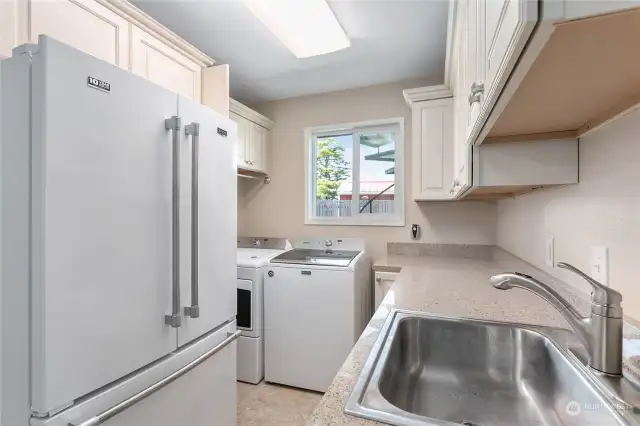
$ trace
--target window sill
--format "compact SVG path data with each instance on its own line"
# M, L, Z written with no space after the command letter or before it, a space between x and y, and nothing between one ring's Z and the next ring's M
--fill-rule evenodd
M389 227L405 227L405 220L398 218L387 218L383 219L377 218L350 218L346 217L340 218L307 218L305 220L305 225L314 225L337 226L366 226Z

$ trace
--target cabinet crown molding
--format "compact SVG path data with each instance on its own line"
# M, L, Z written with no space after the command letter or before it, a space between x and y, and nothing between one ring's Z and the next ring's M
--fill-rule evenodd
M271 120L263 115L257 112L243 104L229 97L229 106L230 111L247 119L267 129L267 130L271 130L275 123Z
M161 39L192 60L199 63L203 67L213 66L217 62L200 51L186 41L126 0L96 0L97 3L101 4L149 33Z
M412 107L414 103L419 102L445 98L453 97L453 93L447 84L442 84L440 85L429 86L423 87L403 90L403 94L405 101L409 107Z

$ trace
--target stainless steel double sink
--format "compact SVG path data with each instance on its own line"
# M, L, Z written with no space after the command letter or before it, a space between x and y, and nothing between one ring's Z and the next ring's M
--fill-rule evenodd
M464 425L493 426L541 426L552 425L585 426L596 425L601 426L637 424L636 408L620 399L586 365L584 352L575 335L567 330L488 321L448 318L394 310L389 316L357 382L344 410L349 414L394 425L428 425L441 426ZM613 386L621 386L614 378Z

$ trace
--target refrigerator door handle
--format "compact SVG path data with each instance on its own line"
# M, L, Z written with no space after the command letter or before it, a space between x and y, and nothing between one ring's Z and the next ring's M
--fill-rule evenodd
M98 426L151 395L158 391L198 366L224 348L240 336L241 331L239 330L233 333L228 332L226 338L218 345L181 368L148 388L141 391L127 399L97 415L89 419L82 422L70 422L67 426Z
M198 190L199 168L199 135L200 123L194 122L185 126L185 135L191 136L192 142L192 164L191 213L191 306L185 306L184 311L185 315L197 319L200 315L200 310L198 298L199 283L198 280L198 224L199 194Z
M175 328L181 327L179 278L180 278L179 262L180 258L179 245L180 241L179 218L180 184L180 142L181 118L177 116L173 116L165 120L165 128L172 131L172 313L165 315L165 324Z

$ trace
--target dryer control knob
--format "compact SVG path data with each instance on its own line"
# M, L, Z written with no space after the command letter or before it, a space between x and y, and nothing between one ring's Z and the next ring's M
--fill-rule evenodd
M272 271L268 271L268 275L269 277L273 277L274 276L274 272Z

